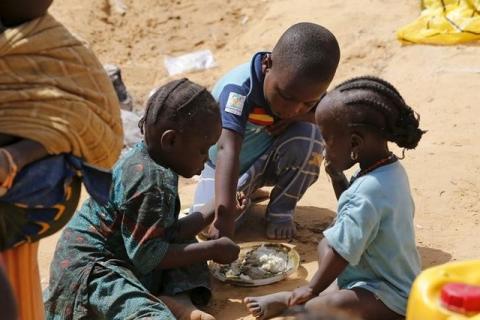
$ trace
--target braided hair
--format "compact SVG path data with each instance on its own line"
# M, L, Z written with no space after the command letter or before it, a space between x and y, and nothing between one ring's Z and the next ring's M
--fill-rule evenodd
M172 81L154 91L150 96L147 102L144 115L139 122L139 127L143 135L146 128L159 122L172 128L183 131L188 124L190 128L197 115L204 115L209 114L219 116L219 109L218 105L211 94L203 87L185 78Z
M342 95L343 104L357 108L354 119L349 125L351 127L363 127L375 130L385 137L387 140L395 143L400 147L407 149L414 149L418 144L422 136L426 131L419 129L419 123L420 117L411 107L406 104L403 98L395 87L388 82L379 78L371 76L363 76L350 79L338 85L335 89L340 92L355 91L353 90L362 91L355 94L347 95ZM378 121L379 115L384 121Z

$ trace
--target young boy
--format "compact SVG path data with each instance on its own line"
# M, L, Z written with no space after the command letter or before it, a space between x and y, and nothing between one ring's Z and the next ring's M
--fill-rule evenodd
M322 159L322 140L318 130L313 123L315 107L329 85L335 73L339 60L340 53L338 44L333 34L322 26L311 23L299 23L290 27L281 37L272 52L259 52L254 55L251 62L238 66L221 79L214 87L213 94L220 104L222 119L222 131L218 144L209 150L209 160L201 175L201 179L197 188L193 207L194 211L205 204L215 196L216 208L216 217L208 235L213 238L224 236L232 237L235 229L235 221L229 213L235 205L236 190L243 191L248 198L261 186L274 186L266 212L267 222L266 233L268 238L281 239L292 238L296 232L293 216L297 203L309 186L317 180Z

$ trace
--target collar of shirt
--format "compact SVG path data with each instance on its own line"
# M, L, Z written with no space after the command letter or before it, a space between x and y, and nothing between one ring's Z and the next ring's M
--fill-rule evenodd
M262 60L265 55L271 52L257 52L252 59L251 66L250 87L250 91L248 95L252 102L257 106L262 107L266 110L268 114L275 118L276 118L272 113L269 105L265 98L263 87L265 77L262 71Z

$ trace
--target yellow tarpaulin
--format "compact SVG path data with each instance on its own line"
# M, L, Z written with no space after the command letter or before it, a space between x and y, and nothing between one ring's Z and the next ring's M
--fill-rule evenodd
M443 45L450 45L480 40L480 0L422 0L423 10L419 18L410 24L401 28L397 32L397 36L400 41L408 43L436 44Z

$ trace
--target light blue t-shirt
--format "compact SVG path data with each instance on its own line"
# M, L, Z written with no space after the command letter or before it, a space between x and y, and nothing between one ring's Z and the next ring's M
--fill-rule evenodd
M343 192L339 200L337 218L335 224L324 232L325 237L331 247L350 263L338 278L338 284L340 288L347 289L358 287L363 288L373 293L389 308L398 314L405 315L407 299L413 282L421 269L419 254L416 248L413 222L414 206L406 173L401 163L397 161L391 164L383 166L357 179L347 190Z

